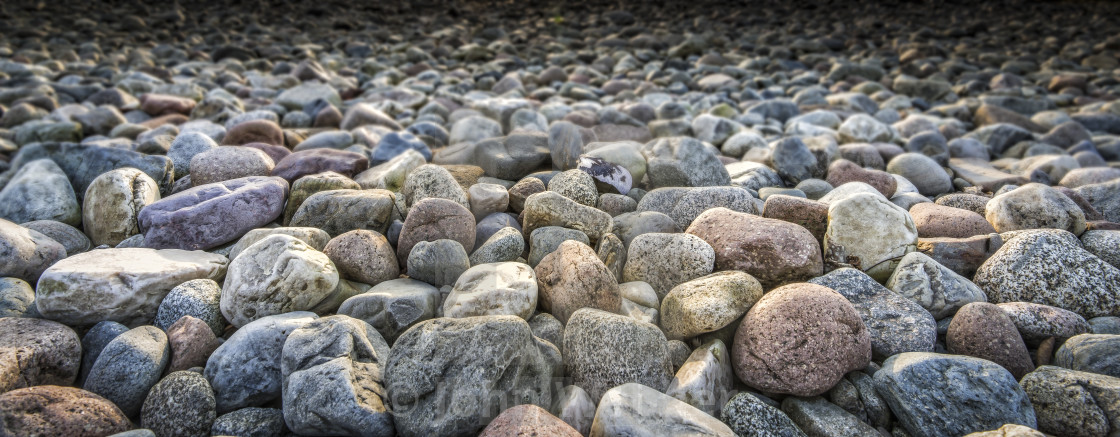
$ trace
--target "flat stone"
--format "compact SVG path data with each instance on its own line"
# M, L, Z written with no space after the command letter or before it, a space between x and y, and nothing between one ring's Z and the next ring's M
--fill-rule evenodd
M148 205L141 210L138 219L140 229L144 232L144 244L148 247L160 249L174 248L192 250L206 250L233 241L252 229L258 228L279 218L289 189L286 181L276 177L246 177L192 188L167 197Z
M546 226L561 226L581 231L593 242L597 241L603 234L610 232L613 218L605 212L579 203L551 190L527 196L524 206L525 215L523 227L523 234L530 235L538 228Z
M358 229L368 230L384 234L391 223L395 200L394 194L386 190L360 190L344 189L317 192L307 197L292 217L290 226L315 227L323 230L333 237Z
M161 193L169 193L174 179L173 162L165 156L148 155L128 150L83 144L47 142L26 145L12 158L12 168L17 169L37 159L48 158L55 162L66 174L75 193L80 200L93 180L105 172L116 169L129 167L139 169L158 183Z
M75 255L57 263L44 273L37 286L37 307L43 317L75 326L89 326L107 319L133 326L151 322L157 314L160 303L175 286L193 279L218 279L225 275L228 261L224 256L195 251L185 251L174 249L159 250L139 248L103 249Z

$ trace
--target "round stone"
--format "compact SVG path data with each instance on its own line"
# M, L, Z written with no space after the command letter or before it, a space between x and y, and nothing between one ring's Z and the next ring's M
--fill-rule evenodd
M199 373L188 371L177 371L169 374L153 387L144 402L141 412L141 424L158 435L193 436L202 437L210 435L211 428L216 418L216 404L213 391L205 377Z
M372 231L359 229L347 232L330 240L323 249L323 253L327 255L338 269L340 274L343 278L371 285L375 285L399 277L400 271L395 252L385 236Z
M826 392L848 372L866 367L871 359L871 347L870 334L853 306L840 293L822 286L802 283L780 287L767 293L749 310L736 331L732 351L732 362L736 375L750 386L771 392L792 394L798 396L814 396Z

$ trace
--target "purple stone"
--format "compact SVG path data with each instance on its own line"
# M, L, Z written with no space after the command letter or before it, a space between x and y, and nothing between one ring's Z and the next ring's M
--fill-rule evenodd
M250 230L264 226L279 217L283 210L289 187L287 182L279 177L253 176L204 185L192 188L162 199L143 208L139 215L139 225L145 236L145 247L158 249L173 248L188 250L207 250L238 239Z
M272 176L278 176L292 182L304 176L330 171L336 172L348 177L351 177L369 168L369 160L365 155L353 152L332 149L320 148L295 152L285 157L278 162L272 172Z

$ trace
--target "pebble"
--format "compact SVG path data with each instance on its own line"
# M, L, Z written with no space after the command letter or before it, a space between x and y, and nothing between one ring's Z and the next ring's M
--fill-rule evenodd
M964 306L953 317L946 334L946 345L949 353L977 357L999 364L1008 370L1017 380L1034 369L1025 343L1011 318L998 306L983 302L974 302Z
M524 264L513 262L496 263L475 265L459 275L450 293L443 302L442 311L444 317L458 318L491 315L514 315L530 321L538 300L538 283L535 271Z
M804 227L786 221L760 217L754 214L736 212L725 208L712 208L704 212L689 225L686 232L699 237L709 244L715 252L715 271L736 270L749 273L767 289L787 283L803 281L821 275L824 267L818 240Z
M1048 305L1071 311L1086 318L1120 315L1120 300L1117 289L1120 285L1120 270L1106 263L1082 248L1076 237L1065 230L1029 230L1011 238L977 270L974 281L987 295L989 302L997 303L1022 301Z
M1120 364L1117 360L1119 353L1116 345L1120 342L1120 335L1102 334L1080 334L1069 339L1059 348L1054 357L1054 365L1070 369L1120 378Z
M757 279L747 273L736 271L724 271L701 277L675 286L661 301L659 313L662 328L670 339L688 339L724 328L737 321L763 297L763 288Z
M1117 334L1120 214L1120 111L1115 39L1112 21L1118 6L1105 2L1051 4L1018 0L948 9L918 3L812 8L802 2L766 2L750 13L728 12L713 2L606 4L578 0L556 11L525 4L513 15L490 3L350 7L292 2L261 8L234 6L210 15L177 4L0 6L7 27L0 48L0 315L57 322L83 337L76 378L56 384L81 387L106 346L140 325L166 333L170 359L157 376L200 368L214 395L214 417L166 415L196 435L373 434L410 435L678 433L765 435L960 435L978 433L1045 434L1101 435L1108 402L1082 403L1080 382L1036 405L1039 422L965 414L1008 411L1021 397L976 395L1062 356L1116 358L1081 344L1084 336ZM813 397L792 397L739 378L740 328L776 291L815 284L834 288L797 298L781 316L798 315L824 294L844 315L813 318L769 342L783 360L830 340L825 363L786 380L811 383ZM948 412L923 426L872 380L886 360L929 351L976 354L1004 365L961 367L958 397L935 395L949 383L934 384L899 399ZM604 418L618 427L591 427L602 394L632 381L682 403L629 401ZM315 326L317 343L285 374L280 363L287 336L316 315L332 319ZM723 407L742 390L764 390L758 399L760 419L727 417ZM174 431L126 411L135 422L116 429L89 428L89 434L172 435ZM36 346L22 336L10 346L17 368ZM616 332L592 334L580 312L593 312ZM603 341L572 357L565 336ZM204 406L165 390L160 407ZM990 342L1018 338L1014 361ZM273 238L301 250L260 251ZM1082 421L1086 426L1054 426L1043 416ZM830 329L869 337L834 341ZM411 355L411 364L392 367L394 355ZM392 350L371 353L376 335Z
M870 335L873 357L881 359L905 352L929 352L934 350L937 337L936 323L932 315L917 303L893 292L859 270L848 268L841 268L824 275L810 280L809 283L824 286L841 294L850 302L864 323Z
M329 296L339 282L339 272L327 256L295 238L287 235L272 235L261 240L248 247L230 264L221 293L220 306L222 314L235 326L241 327L262 317L309 310Z
M211 354L204 369L204 375L213 389L218 413L223 414L243 408L261 406L282 396L283 375L281 371L281 357L283 344L290 333L317 318L313 312L296 311L261 318L247 324L236 331Z
M219 336L223 333L225 322L220 311L220 304L221 290L218 283L210 279L197 279L187 281L172 288L160 303L153 324L162 329L167 330L183 316L190 316L197 319L210 328L215 336Z
M292 331L285 340L281 356L281 369L283 376L283 412L285 421L291 431L302 434L344 434L391 435L393 431L393 419L383 397L386 393L382 377L390 352L388 344L373 327L361 320L343 315L334 315L314 320Z
M600 400L609 389L627 383L642 384L660 392L667 388L673 377L667 341L664 334L654 325L638 321L628 317L591 308L576 310L565 326L562 344L564 364L573 383L587 391L592 400Z
M60 260L66 257L66 249L58 242L43 234L28 228L20 226L7 220L0 219L0 262L0 276L17 278L32 283L36 283L44 271Z
M582 308L594 308L613 313L620 311L621 301L617 279L592 249L580 241L569 240L561 243L555 251L545 256L535 268L535 277L538 287L541 307L551 313L562 323L566 324L575 312Z

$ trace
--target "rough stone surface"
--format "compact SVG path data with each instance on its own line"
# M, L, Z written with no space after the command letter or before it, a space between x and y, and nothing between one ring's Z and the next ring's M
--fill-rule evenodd
M1063 230L1038 230L1025 232L1010 239L977 270L974 281L987 295L989 302L996 303L1024 301L1048 305L1072 311L1086 318L1102 316L1120 316L1120 270L1106 263L1082 248L1075 236Z
M551 377L559 374L560 354L556 347L533 336L527 322L515 316L484 316L461 319L441 318L422 322L399 337L390 352L384 376L397 434L404 436L435 435L469 436L479 432L497 415L495 401L546 406L551 402Z
M563 358L568 376L572 378L572 383L586 390L593 400L598 400L612 387L631 382L642 384L661 392L667 387L673 376L667 343L664 334L654 325L637 321L631 318L594 309L587 308L576 311L565 326L563 342Z
M737 329L732 348L732 361L736 375L750 386L772 392L793 394L799 396L811 396L823 393L833 386L847 372L865 367L871 361L871 340L869 332L856 310L842 295L828 288L811 284L791 284L768 292L750 309Z
M805 228L785 221L763 218L756 215L736 212L723 208L714 208L706 211L694 220L685 232L700 237L715 250L715 270L737 270L752 274L765 288L772 288L785 283L803 281L823 274L823 267L820 246L816 238Z
M1036 415L1029 399L1010 372L994 363L978 358L930 353L909 352L888 358L874 377L878 393L885 399L903 428L912 436L943 436L960 435L999 428L1005 424L1018 424L1032 428L1036 427Z
M69 385L75 382L81 362L82 346L76 333L68 327L59 323L40 319L8 317L1 317L0 322L0 393L22 388L43 385Z
M9 435L53 435L83 437L99 437L127 431L132 427L129 420L116 405L102 397L78 388L49 385L20 389L0 394L0 434Z
M295 238L287 235L272 235L250 246L231 263L223 286L220 306L222 313L234 326L241 327L252 321L268 316L311 309L330 294L340 282L337 269L327 256Z
M617 386L606 392L599 403L589 435L598 436L627 435L699 435L729 437L737 435L726 424L686 403L666 395L655 389L639 383L625 383Z

